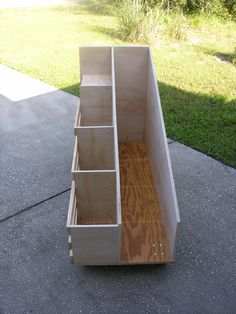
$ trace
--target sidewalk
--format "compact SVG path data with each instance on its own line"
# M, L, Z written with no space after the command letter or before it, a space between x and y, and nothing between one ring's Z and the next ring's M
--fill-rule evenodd
M226 166L219 162L177 142L171 141L169 145L181 218L181 222L177 244L176 262L168 265L118 266L114 267L75 267L69 263L67 241L68 237L65 226L69 199L69 192L71 181L70 171L74 144L73 127L75 111L78 98L4 66L0 66L0 262L0 314L12 313L16 314L31 313L45 314L72 313L200 313L234 313L236 306L235 294L236 290L235 210L236 198L236 170Z

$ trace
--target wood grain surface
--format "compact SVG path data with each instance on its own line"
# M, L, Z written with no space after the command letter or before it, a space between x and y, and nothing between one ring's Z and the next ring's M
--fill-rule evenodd
M158 198L154 188L152 175L144 143L142 142L125 142L119 144L120 175L121 179L121 196L122 218L122 234L121 257L121 262L126 263L158 263L167 262L171 260L168 244L164 227L161 216Z

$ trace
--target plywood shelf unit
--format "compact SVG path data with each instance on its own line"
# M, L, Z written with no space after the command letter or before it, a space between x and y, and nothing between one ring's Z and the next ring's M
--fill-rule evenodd
M175 243L178 225L180 221L167 143L158 89L156 81L151 52L149 47L82 47L80 51L81 96L76 115L74 128L75 136L75 143L72 167L73 180L67 222L67 227L69 234L69 253L72 263L80 265L117 265L155 263L166 263L174 260Z

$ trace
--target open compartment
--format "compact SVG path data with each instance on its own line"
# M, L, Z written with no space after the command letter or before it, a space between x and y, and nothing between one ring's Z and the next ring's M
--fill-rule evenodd
M114 149L114 127L87 127L85 128L76 128L76 137L74 151L72 167L72 173L79 170L115 170Z
M75 190L77 214L77 224L87 224L91 225L96 224L115 224L117 219L116 212L116 175L115 171L78 171L73 174L75 183Z
M68 242L71 262L75 264L97 265L112 264L118 264L120 256L119 252L120 244L120 227L117 223L116 211L114 205L115 201L114 182L114 173L106 174L104 177L101 173L97 175L81 173L78 176L79 181L72 181L70 201L67 222L67 229L69 233L69 238ZM104 179L106 182L108 178L109 188L110 197L106 204L101 200L105 190ZM99 183L101 186L98 190L94 189L95 185ZM76 185L81 183L81 190L76 188ZM76 191L80 191L77 196ZM92 193L89 195L88 190ZM98 194L102 192L102 196Z
M80 126L107 126L112 125L112 90L111 67L111 47L98 47L93 50L86 48L80 49L80 74L81 78L80 97L81 98L80 105Z
M121 263L160 263L173 261L176 234L179 221L179 216L168 150L164 124L151 53L149 47L114 47L116 104L119 151L120 175L122 221L121 244Z

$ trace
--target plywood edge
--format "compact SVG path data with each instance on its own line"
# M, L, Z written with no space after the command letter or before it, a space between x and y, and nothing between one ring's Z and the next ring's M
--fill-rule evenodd
M77 167L78 159L79 158L77 150L78 144L78 140L76 135L75 137L75 141L73 155L71 170L72 177L74 173L77 169L78 171Z
M75 116L74 129L74 133L75 131L75 129L79 126L80 126L81 115L80 108L80 102L78 102L78 103Z
M117 204L117 220L118 224L122 224L121 206L121 202L120 181L120 177L119 158L118 137L117 123L116 102L116 95L115 84L116 86L115 79L115 62L114 57L115 59L114 52L114 48L112 47L111 55L112 75L112 106L113 118L112 120L114 128L114 155L115 159L116 179L116 194L117 200L116 198Z
M75 203L75 183L76 182L72 181L70 197L69 203L69 207L67 216L67 220L66 225L68 232L69 232L70 227L73 225L72 220L72 215Z

